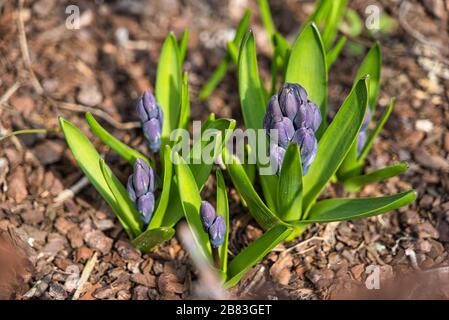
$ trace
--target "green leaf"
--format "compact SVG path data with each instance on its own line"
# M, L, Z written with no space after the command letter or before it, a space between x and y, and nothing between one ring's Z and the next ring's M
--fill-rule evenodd
M275 32L273 39L275 47L279 50L279 53L282 58L284 61L285 64L287 60L289 55L290 46L288 42L279 32Z
M323 41L325 48L330 48L334 41L341 21L344 15L347 4L347 0L335 0L331 1L328 1L332 3L331 7L325 20L325 25L322 32L323 36Z
M119 212L118 217L122 224L131 230L133 237L131 238L138 236L141 232L141 223L140 219L139 214L135 208L133 203L129 197L126 189L117 178L113 174L111 170L105 163L103 159L99 158L99 164L102 174L120 209Z
M376 106L376 103L380 88L381 64L381 49L379 43L376 42L372 48L369 51L363 60L357 72L354 83L359 80L367 74L369 75L369 94L368 105L370 106L371 110L375 110Z
M264 199L266 204L271 211L276 214L277 212L277 194L278 188L279 178L276 174L270 175L260 175L259 173L259 178L262 189L264 195Z
M258 3L262 21L269 38L272 44L274 34L276 31L271 14L269 4L267 0L258 0Z
M226 73L228 67L232 60L231 56L228 51L224 58L208 81L201 89L199 93L199 97L200 101L204 101L213 91L220 82ZM250 20L251 14L251 10L246 10L236 30L236 33L233 42L235 46L239 47L245 33L248 28Z
M169 140L169 135L177 126L179 122L181 93L181 68L179 56L180 56L177 40L172 32L164 41L162 48L157 69L156 82L156 98L164 113L164 119L162 131L162 138L165 143Z
M229 205L226 186L221 170L216 170L217 198L217 206L216 210L218 214L222 215L226 224L226 230L225 239L223 244L219 250L219 254L221 266L221 270L223 273L227 273L228 255L228 243L230 230L229 211Z
M257 63L255 42L253 33L248 31L242 43L239 54L238 75L238 86L242 112L245 125L248 129L261 129L263 126L263 119L266 109L264 92L262 86L259 76Z
M281 220L288 221L299 220L301 216L302 207L302 167L299 148L298 144L291 143L288 147L285 154L281 169L278 187L278 197L277 201L278 205L278 215Z
M367 79L361 79L353 89L343 103L336 115L319 142L316 156L309 170L308 174L304 176L303 181L304 188L303 209L306 215L310 207L332 177L348 153L352 145L355 141L359 132L366 112L367 104Z
M201 201L200 192L195 181L194 176L185 161L177 153L173 153L177 178L177 184L183 210L184 214L198 247L209 261L212 261L211 252L211 248L209 242L209 235L204 231L200 217L200 211Z
M147 253L151 251L159 245L173 237L176 231L172 228L166 227L160 227L162 228L149 229L144 232L132 241L133 246L140 250L143 253Z
M417 195L416 190L411 190L409 191L390 196L386 196L373 198L345 199L334 199L324 200L317 203L311 208L310 215L304 222L311 223L323 223L328 222L350 220L369 217L391 211L408 204L416 199Z
M100 156L90 141L78 128L68 121L61 117L59 119L60 127L64 135L68 145L81 169L86 176L105 201L109 204L114 212L119 218L128 234L132 237L137 235L140 233L140 229L132 227L133 223L129 225L119 217L123 216L120 205L111 191L104 177L99 164Z
M164 170L164 174L162 188L156 208L152 218L147 228L147 230L156 228L161 227L165 214L166 214L171 192L171 186L173 178L173 165L171 159L171 148L167 145L165 145L163 152Z
M348 39L344 36L342 36L338 41L336 45L331 49L327 52L326 57L328 70L329 70L340 54L347 40Z
M180 114L178 128L180 128L188 130L189 121L190 117L190 102L189 91L188 80L188 76L187 72L185 72L183 78L182 86L181 91L182 94L181 99L181 112Z
M179 44L179 65L182 67L183 64L185 59L187 48L189 36L189 32L188 29L185 29L182 36L181 40Z
M378 135L384 126L392 112L396 99L397 98L392 98L389 105L377 123L376 127L375 128L368 138L358 158L359 163L362 164L368 154L368 153L372 147L373 144L375 139Z
M356 10L349 8L348 8L345 15L343 23L340 26L340 30L352 38L355 38L359 36L363 31L364 23L360 16L359 15Z
M134 165L135 160L138 158L142 159L150 165L149 159L139 152L125 144L116 138L103 128L96 120L90 112L87 112L85 116L88 123L93 133L104 143L119 154L122 158L130 164Z
M197 185L203 185L206 181L213 167L213 163L204 163L203 157L208 150L205 147L212 141L204 141L202 140L194 142L190 155L190 162L189 166L197 182ZM211 132L216 131L217 135L215 138L210 139L216 143L212 154L211 152L211 157L214 161L221 153L221 151L228 140L236 124L234 119L228 119L223 118L206 123L202 127L201 131L212 130ZM194 150L198 150L201 148L201 154L195 154ZM198 164L194 162L194 157L199 162ZM200 144L202 147L195 147ZM201 159L197 159L200 157L201 155Z
M243 167L235 156L229 154L225 147L223 150L223 158L227 168L227 172L229 173L234 185L241 196L246 202L251 214L261 227L267 230L277 224L282 223L280 219L265 205L254 188L245 172Z
M225 284L225 288L229 288L237 284L240 279L246 272L248 270L259 261L290 234L292 229L288 226L284 225L277 225L266 232L260 237L253 242L236 256L229 264L227 275L227 280Z
M398 164L379 169L364 175L356 176L343 181L345 189L351 192L355 192L359 191L362 186L372 183L387 179L391 177L396 176L407 171L409 167L407 163L403 162Z
M327 75L326 56L320 34L316 26L313 23L306 26L299 35L292 47L287 67L285 81L291 83L297 83L305 88L311 101L318 105L322 115L323 121L317 135L320 137L326 125L325 121L327 113Z

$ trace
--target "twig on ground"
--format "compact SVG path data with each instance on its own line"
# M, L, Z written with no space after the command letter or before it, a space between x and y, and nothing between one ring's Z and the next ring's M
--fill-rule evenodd
M18 3L17 15L17 19L19 35L19 42L21 50L23 60L28 70L31 82L36 92L40 95L44 94L44 89L37 78L32 68L27 41L24 24L22 15L23 5L23 0L19 0Z
M133 129L141 127L141 125L139 121L122 123L116 120L103 110L96 108L73 103L63 102L57 101L52 98L47 96L46 98L54 107L76 112L80 112L84 113L89 112L107 122L112 126L117 129L122 130L126 130Z
M78 283L78 287L75 292L73 296L72 300L77 300L83 292L85 283L87 282L98 260L97 253L96 251L94 254L86 264Z
M68 199L72 198L74 195L80 191L89 184L89 179L85 176L84 176L72 186L70 188L66 189L59 194L54 200L54 204L56 205L60 205L61 204Z
M16 91L20 88L22 84L20 80L16 80L12 86L6 90L6 91L0 98L0 105L1 105L5 104Z

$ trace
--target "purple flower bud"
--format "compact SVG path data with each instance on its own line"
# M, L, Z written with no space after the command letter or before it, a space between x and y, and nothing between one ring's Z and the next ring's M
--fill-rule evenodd
M295 132L295 130L292 122L289 118L285 117L283 117L282 121L276 122L274 122L272 128L270 129L278 130L278 141L280 146L286 149Z
M296 131L294 136L291 142L297 143L300 147L301 153L300 151L303 170L303 174L306 174L308 168L311 164L316 156L317 148L317 141L314 134L313 130L309 128L301 128Z
M270 162L272 166L273 169L275 170L276 174L279 174L281 169L286 150L278 145L271 142L270 147Z
M360 131L358 136L357 145L357 156L359 156L363 149L365 145L366 141L366 135L367 137L366 131Z
M149 191L150 184L150 179L154 188L154 177L152 171L148 166L144 160L140 159L136 159L134 166L134 170L132 182L134 188L135 194L137 198L141 196Z
M210 227L209 230L209 238L212 246L216 248L222 245L224 241L226 232L226 224L222 216L221 215L217 215L214 221Z
M135 202L137 198L134 188L133 183L133 174L132 174L128 177L127 184L127 190L130 197L133 202Z
M282 120L283 116L283 115L280 108L277 95L273 95L270 100L264 117L264 129L269 130L274 122L278 122Z
M203 201L201 202L200 213L200 218L203 225L205 231L208 232L209 229L213 223L215 219L216 215L214 207L207 201Z
M304 92L300 93L304 95L305 91L303 88L296 84L285 83L279 93L279 104L283 114L291 120L293 121L295 118L300 106L304 102L301 98L299 90L303 89ZM307 97L306 93L304 97Z
M146 91L141 97L138 102L136 108L139 117L142 124L145 137L149 140L150 148L153 152L157 152L159 150L161 142L161 135L163 124L163 112L161 108L157 103L154 97L150 91Z
M137 199L137 208L141 216L142 220L146 225L150 222L153 212L155 204L155 200L154 195L152 192L147 192L147 193L143 195Z
M312 101L308 101L300 105L299 110L294 120L295 128L299 129L300 127L311 128L315 133L320 126L322 119L320 110Z
M160 124L158 120L153 118L143 124L143 130L144 134L147 139L148 140L150 149L154 152L156 152L159 150L161 143L161 128Z
M369 124L371 120L371 113L369 105L368 107L362 124L361 131L365 131L368 127Z

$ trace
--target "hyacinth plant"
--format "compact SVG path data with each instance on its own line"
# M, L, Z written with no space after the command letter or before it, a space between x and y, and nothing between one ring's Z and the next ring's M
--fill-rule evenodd
M229 288L237 284L247 271L258 262L270 251L283 240L293 231L293 227L282 223L273 227L251 243L229 261L228 256L228 242L230 225L229 220L229 211L228 194L222 172L219 168L216 172L216 208L206 201L202 201L199 190L196 185L194 175L187 164L178 156L179 163L174 165L177 177L180 196L186 219L197 244L198 252L203 255L212 267L214 267L221 280L224 288Z
M144 92L136 104L136 113L142 125L142 132L146 139L151 154L145 155L120 141L103 128L90 113L86 113L86 119L91 130L101 141L112 149L134 168L125 184L117 178L89 140L77 127L64 118L60 117L60 127L71 150L80 168L103 198L111 207L135 246L143 252L148 252L161 243L173 237L175 224L184 216L179 196L171 158L172 148L174 142L170 140L170 133L177 128L187 129L189 124L190 106L187 73L181 74L189 34L185 32L179 44L174 35L170 34L163 43L157 70L155 90L155 96L149 91ZM225 130L235 127L235 121L228 119L216 119L212 113L207 121L202 125L201 130L211 129L221 132L219 144L224 144L226 139ZM212 165L196 161L188 167L195 175L195 187L201 190L212 169ZM192 148L197 144L204 145L207 141L196 141ZM187 157L194 157L191 151Z
M282 234L283 239L291 240L312 223L321 223L362 218L380 214L396 209L409 203L416 198L416 192L412 190L393 195L373 198L349 198L317 200L325 187L345 170L345 164L353 151L357 154L358 139L366 133L368 106L372 93L368 63L372 58L372 49L359 70L363 75L357 77L349 94L330 123L326 122L327 106L327 56L320 32L314 23L309 23L301 32L292 47L283 79L285 82L278 94L267 98L258 73L254 35L249 31L244 38L240 49L238 69L238 83L241 106L245 127L253 129L266 129L269 135L269 129L277 129L279 138L276 146L266 146L270 153L280 165L280 169L276 170L270 175L259 174L259 180L263 193L263 198L256 192L248 165L243 166L239 158L224 150L224 157L228 172L238 192L254 218L267 233L282 228L286 232ZM375 74L373 83L378 83L378 78ZM369 148L369 141L362 148ZM259 169L264 165L257 163ZM367 151L361 151L360 155Z
M321 31L323 36L323 42L326 52L328 69L335 62L342 50L347 40L346 36L341 36L337 41L337 36L340 23L347 12L347 0L319 0L316 3L313 11L302 28L312 22L316 24ZM271 94L274 94L277 80L279 74L285 71L287 61L291 51L292 46L282 34L277 30L273 21L269 5L267 0L258 0L258 5L261 18L266 32L269 38L272 49L272 55L271 68L272 73ZM199 98L204 101L214 90L222 80L231 64L238 65L238 61L239 49L246 31L249 26L251 15L251 10L246 10L237 27L234 39L227 43L227 49L226 54L221 62L205 85L200 89Z

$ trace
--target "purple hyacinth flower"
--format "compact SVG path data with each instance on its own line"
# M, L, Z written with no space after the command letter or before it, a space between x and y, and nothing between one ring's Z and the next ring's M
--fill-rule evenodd
M363 149L365 145L366 141L366 135L367 137L366 131L361 131L358 136L357 145L357 156L359 156Z
M212 246L216 248L222 245L224 242L226 231L226 224L222 216L221 215L217 215L214 221L210 227L209 230L209 238Z
M371 113L369 105L368 107L362 124L361 131L363 131L367 130L369 124L371 120Z
M143 130L145 137L149 140L150 148L153 152L157 152L159 150L161 143L161 135L163 124L163 113L162 109L156 101L154 97L150 91L146 91L141 97L137 103L136 108L139 118L142 124Z
M278 145L271 142L270 147L270 162L273 169L278 175L280 172L283 161L285 155L286 149L285 149Z
M312 129L308 128L301 128L296 131L294 136L292 142L296 143L300 146L301 154L301 158L303 169L303 174L306 174L309 167L313 161L316 155L317 149L317 142L316 138Z
M150 181L150 177L154 181L154 177L152 177L151 170L146 163L146 162L141 159L137 159L134 164L134 170L132 182L134 189L135 194L137 198L141 196L149 191Z
M277 95L273 95L270 100L264 117L264 129L269 130L274 122L278 122L282 120L283 116L282 112L280 108Z
M216 215L214 207L207 201L203 201L201 202L200 213L200 218L204 229L207 233L213 223L216 217Z
M297 92L299 87L295 84L285 83L279 93L279 103L282 113L292 121L294 120L301 104L303 104L302 100Z
M150 222L153 212L155 204L155 200L154 195L152 192L147 192L147 193L137 199L137 208L141 216L142 221L146 224Z
M144 223L148 224L152 216L153 210L154 210L155 200L153 192L155 185L155 175L153 169L149 167L145 161L139 158L137 158L134 164L134 172L129 177L127 183L127 190L131 200L134 202L139 212Z
M148 140L150 149L154 152L156 152L160 149L161 141L161 127L158 119L153 118L143 124L143 130L144 134L147 139Z
M288 117L284 117L281 121L273 123L273 124L271 129L277 130L278 136L278 143L281 147L286 148L293 137L295 130L292 122Z
M307 102L300 105L299 110L294 120L295 128L298 129L302 127L311 128L315 132L317 131L322 121L320 109L311 101L307 101Z

